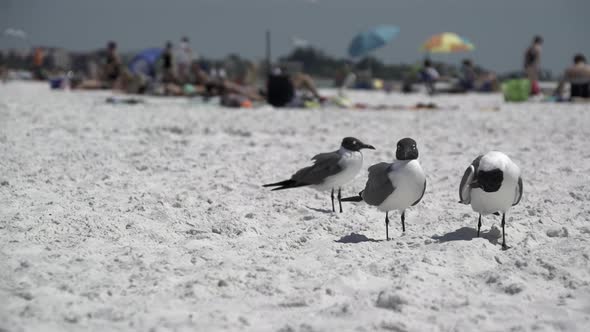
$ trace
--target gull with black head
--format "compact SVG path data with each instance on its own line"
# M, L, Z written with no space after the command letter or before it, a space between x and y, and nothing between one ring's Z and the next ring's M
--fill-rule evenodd
M354 179L362 167L363 160L362 149L376 149L372 146L364 143L359 139L352 137L347 137L342 140L340 148L332 152L316 154L313 158L314 164L301 169L292 175L290 179L274 183L262 185L265 187L274 187L272 191L301 187L310 187L322 191L331 190L332 211L335 212L334 199L334 192L337 187L338 191L338 198L340 209L342 213L341 194L341 187Z
M388 230L389 220L388 215L389 211L397 210L401 212L402 231L405 232L405 210L411 206L418 204L421 200L425 192L426 184L426 179L425 174L418 160L419 154L416 141L411 138L404 138L397 143L396 158L393 163L382 162L374 165L369 168L369 176L364 189L358 196L341 199L347 201L356 202L363 201L370 205L377 207L378 210L386 213L385 221L386 229L386 239L389 240Z
M477 236L479 237L481 225L482 215L495 214L497 215L502 214L502 248L507 249L505 238L505 218L508 210L519 203L523 194L523 182L521 177L519 168L508 156L501 152L496 151L492 151L477 157L466 170L461 181L459 191L460 199L460 203L470 205L474 211L479 213Z

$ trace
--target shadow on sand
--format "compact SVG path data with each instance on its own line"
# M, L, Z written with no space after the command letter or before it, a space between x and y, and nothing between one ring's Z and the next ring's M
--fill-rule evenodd
M342 237L338 240L333 241L339 243L354 244L364 242L380 242L383 240L378 240L369 238L364 235L355 233L350 234Z
M452 232L447 233L441 236L436 235L431 238L441 243L453 241L470 241L475 238L477 238L477 230L474 228L467 227L463 227ZM487 240L492 244L497 245L499 240L501 236L501 231L495 227L490 230L486 232L482 231L479 236Z
M305 207L307 208L314 211L322 213L332 213L334 212L330 209L325 209L315 208L308 206Z

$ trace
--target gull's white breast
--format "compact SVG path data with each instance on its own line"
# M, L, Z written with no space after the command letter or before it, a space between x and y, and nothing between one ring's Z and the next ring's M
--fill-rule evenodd
M424 188L425 175L418 160L413 160L409 161L395 161L392 166L392 169L388 175L395 188L392 194L382 203L377 207L381 211L404 210L413 204L422 196Z
M315 189L323 191L326 190L336 189L350 182L357 176L360 171L362 167L363 161L363 157L362 152L345 150L341 150L342 157L339 164L343 170L337 174L327 177L324 182L318 185L313 186Z

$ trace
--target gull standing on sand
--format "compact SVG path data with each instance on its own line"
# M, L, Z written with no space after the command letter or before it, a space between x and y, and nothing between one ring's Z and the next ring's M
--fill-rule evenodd
M342 213L341 194L341 187L354 179L361 169L363 161L363 156L360 149L375 149L373 146L365 144L357 138L351 137L347 137L342 140L341 146L338 150L331 152L318 154L313 157L314 165L301 169L292 175L290 179L274 183L262 185L265 187L275 187L272 191L308 186L321 191L331 190L332 211L335 212L334 199L334 190L338 187L338 198L340 209Z
M341 199L347 201L355 202L364 201L369 205L376 206L378 210L386 213L385 221L386 229L386 239L389 240L388 229L389 220L388 215L389 211L396 210L401 211L402 232L405 232L405 210L409 207L418 204L424 195L426 187L426 179L425 174L418 160L419 154L416 143L412 138L404 138L397 143L396 158L393 163L387 163L383 162L374 165L369 168L369 176L364 189L358 196Z
M465 204L471 204L472 209L479 214L477 235L479 238L481 225L481 216L489 214L502 214L502 248L507 249L505 238L505 216L507 211L513 206L518 204L522 198L523 190L523 182L521 177L519 168L508 156L501 152L495 151L491 151L484 155L478 156L466 170L461 181L459 193L460 197L460 203Z

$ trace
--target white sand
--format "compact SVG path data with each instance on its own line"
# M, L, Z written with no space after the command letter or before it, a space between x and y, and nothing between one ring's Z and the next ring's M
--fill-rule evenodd
M460 111L400 111L364 112L329 110L317 111L223 110L175 99L150 99L148 104L136 106L102 104L105 93L48 92L46 85L11 83L0 86L0 183L0 236L0 331L134 330L139 331L211 331L215 330L296 331L379 330L410 331L590 331L590 106L557 104L503 105L499 96L435 97L355 93L353 98L375 103L406 104L429 100L443 106L460 105ZM402 236L398 213L392 213L391 242L385 242L384 215L368 206L347 204L343 214L328 213L330 195L306 189L270 193L259 185L282 179L303 165L317 152L335 150L343 136L354 135L379 149L365 152L365 168L374 163L393 159L396 140L409 135L417 140L429 184L423 202L407 211L407 232ZM493 149L505 151L522 168L525 192L522 202L510 211L507 220L508 251L500 251L499 217L489 216L483 220L483 238L473 238L478 216L467 206L458 204L458 185L465 168L477 154ZM353 195L363 187L365 171L344 192ZM500 112L479 111L500 106Z

